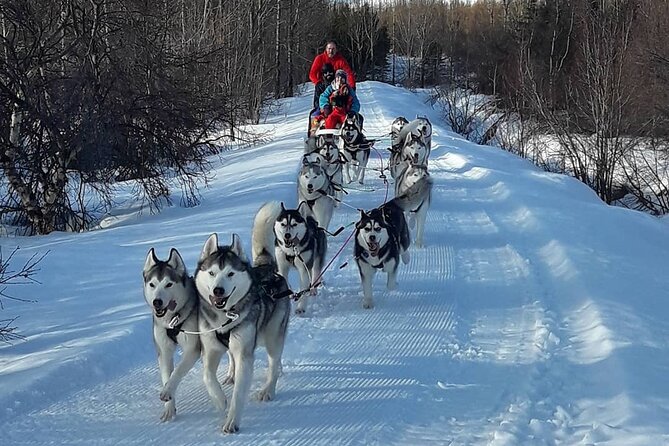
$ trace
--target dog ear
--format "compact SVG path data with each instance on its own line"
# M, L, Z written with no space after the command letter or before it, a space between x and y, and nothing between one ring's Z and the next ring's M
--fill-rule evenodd
M301 215L306 218L305 214L303 210L303 206L307 206L309 205L305 202L307 201L301 201L298 206L297 209L297 210L300 214Z
M145 263L143 269L144 272L148 271L151 268L159 261L155 254L154 248L151 248L149 251L145 260Z
M167 262L172 267L180 274L187 274L187 270L184 262L181 256L178 251L174 247L170 251L170 255Z
M203 247L200 257L200 261L204 260L207 257L218 250L218 238L216 233L212 233L206 241Z
M355 227L357 229L361 229L363 225L362 222L365 217L368 217L368 215L364 210L360 209L360 218L358 222L356 222Z
M245 259L245 255L243 251L241 240L238 234L234 233L233 232L232 237L231 245L230 247L232 252L236 254L239 258Z

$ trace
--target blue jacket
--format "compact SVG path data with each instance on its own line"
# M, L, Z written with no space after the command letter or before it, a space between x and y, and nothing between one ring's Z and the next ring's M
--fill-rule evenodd
M324 92L320 95L319 102L319 107L321 112L326 105L334 106L335 105L330 103L330 97L334 90L333 85L328 85ZM349 97L353 100L349 101L350 103L350 108L346 111L358 113L360 109L360 104L354 89L349 86L348 90L349 92Z

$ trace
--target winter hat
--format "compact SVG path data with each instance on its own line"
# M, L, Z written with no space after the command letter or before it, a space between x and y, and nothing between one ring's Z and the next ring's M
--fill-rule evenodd
M338 69L335 73L335 78L340 77L342 77L347 80L347 75L346 71L342 69Z

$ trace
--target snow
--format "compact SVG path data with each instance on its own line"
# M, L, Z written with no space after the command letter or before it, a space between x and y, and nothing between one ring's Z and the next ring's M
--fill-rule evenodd
M215 410L203 387L201 362L188 374L177 391L177 419L160 424L159 375L152 339L150 311L142 299L141 270L148 248L155 247L160 258L176 246L192 272L207 235L216 231L226 244L232 232L239 233L248 252L253 215L266 200L280 200L295 205L297 172L312 92L284 100L260 127L271 134L267 144L225 152L216 166L210 187L202 190L202 203L194 208L171 207L156 215L138 212L137 204L125 200L99 230L81 234L56 233L41 237L0 239L3 252L20 245L17 261L48 251L37 277L41 284L25 285L11 291L37 303L5 301L2 318L20 315L16 323L27 340L0 346L0 431L3 445L211 445L519 445L650 445L669 444L669 301L669 225L648 215L603 204L590 189L572 178L539 170L527 161L498 149L471 144L441 124L439 113L425 104L426 95L375 82L362 82L358 87L367 133L373 137L387 133L394 117L427 115L435 125L430 170L436 184L426 227L426 248L411 248L411 264L400 266L398 291L387 292L383 274L375 278L373 310L362 310L360 284L349 244L325 275L326 286L312 302L306 317L292 317L275 402L249 401L243 413L240 433L226 436L219 431L224 417ZM376 173L369 172L365 191L349 191L347 205L369 209L382 204L387 189ZM358 219L356 210L343 206L336 210L331 229ZM262 348L257 353L253 389L261 387L267 360ZM351 229L329 240L329 258L341 248ZM376 144L385 160L388 140ZM297 288L297 276L293 271L290 283ZM369 165L380 165L376 152Z

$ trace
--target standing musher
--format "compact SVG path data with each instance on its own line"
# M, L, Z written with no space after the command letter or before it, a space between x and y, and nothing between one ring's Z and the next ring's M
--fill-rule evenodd
M322 81L322 72L323 66L327 63L331 64L335 72L340 69L345 71L347 75L347 81L350 88L355 89L356 85L355 80L355 76L351 68L345 58L337 50L337 44L331 40L326 43L324 52L317 55L312 64L309 74L309 78L315 86Z

